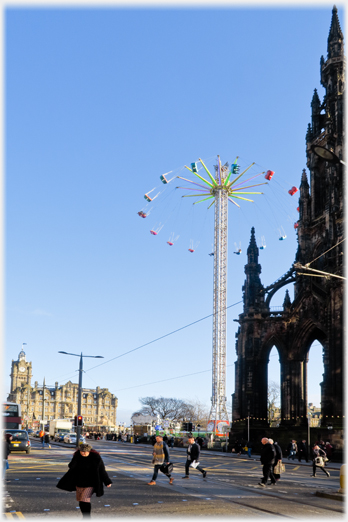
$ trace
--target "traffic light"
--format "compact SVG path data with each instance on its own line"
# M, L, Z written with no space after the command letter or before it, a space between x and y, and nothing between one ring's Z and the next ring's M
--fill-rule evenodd
M188 423L183 423L182 426L182 431L188 431Z
M193 428L193 426L192 422L189 422L187 425L187 431L190 431L191 432Z
M74 419L74 425L76 428L77 424L77 416L75 416Z
M78 417L77 415L77 422L76 426L83 426L83 418L80 414Z

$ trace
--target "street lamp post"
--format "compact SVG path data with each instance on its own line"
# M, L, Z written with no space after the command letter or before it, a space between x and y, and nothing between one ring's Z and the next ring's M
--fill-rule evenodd
M105 358L102 356L95 356L83 355L81 351L81 355L69 353L64 351L59 351L58 353L80 357L79 372L78 398L78 407L77 416L81 416L81 412L82 392L82 384L83 362L83 357L96 358ZM76 430L76 447L78 448L80 440L81 431L81 427L77 425Z
M330 150L325 147L318 145L313 144L311 148L312 152L318 156L319 157L331 163L339 163L346 166L346 162L345 162L339 158Z
M311 416L311 412L308 411L307 414L308 431L308 454L310 454L310 432Z
M43 391L42 408L42 429L45 433L44 425L45 415L45 379L44 377L43 384ZM44 446L44 440L43 442L43 448Z

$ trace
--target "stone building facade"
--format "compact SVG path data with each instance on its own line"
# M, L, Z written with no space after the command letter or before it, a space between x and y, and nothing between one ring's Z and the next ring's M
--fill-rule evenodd
M315 88L311 104L312 120L307 129L306 140L307 167L309 171L309 180L305 169L302 173L299 198L298 247L295 260L286 273L270 286L264 287L260 280L261 266L258 261L259 252L255 238L255 231L252 227L245 268L246 279L243 288L244 312L238 316L239 328L236 335L235 392L233 396L233 422L237 424L247 418L260 426L268 427L267 399L269 354L274 345L278 349L281 372L281 426L306 426L308 417L307 372L308 354L312 343L316 340L320 342L323 348L324 373L321 385L321 426L342 427L344 414L343 397L343 293L344 189L343 182L345 61L342 35L336 8L334 6L328 40L327 58L321 57L320 66L320 80L326 92L321 102ZM289 283L294 283L294 302L286 290L282 311L271 312L270 303L273 295Z
M39 385L38 380L31 387L32 369L32 363L26 361L26 355L22 348L16 361L12 360L11 375L11 391L6 400L21 404L23 424L29 427L34 420L72 419L77 415L78 397L78 384L69 381L65 384L59 386L57 381L54 386L47 386L43 383ZM103 426L111 428L116 426L116 415L118 400L107 388L100 388L99 386L94 389L82 388L81 412L86 426Z

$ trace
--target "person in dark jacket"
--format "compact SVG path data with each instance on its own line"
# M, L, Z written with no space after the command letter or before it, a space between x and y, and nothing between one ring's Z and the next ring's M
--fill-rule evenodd
M287 449L288 454L288 458L290 461L291 457L293 461L294 460L298 450L298 448L295 440L291 440L293 441L289 442Z
M308 461L308 452L306 442L306 440L302 440L300 444L299 443L298 454L298 461L301 462L301 459L305 459L307 463Z
M325 470L324 465L324 457L326 457L326 452L322 449L317 445L316 444L313 448L312 452L313 468L313 472L312 477L316 477L316 468L318 467L323 470L323 471L329 478L330 474L330 473ZM318 465L318 460L317 462L318 457L322 457L322 465Z
M198 444L200 448L201 450L203 446L203 438L199 436L198 436L196 440L196 441Z
M199 461L200 452L200 448L199 444L195 442L194 438L191 434L188 438L187 459L185 465L185 475L183 479L189 479L189 468L192 467L196 469L201 472L204 478L206 477L207 473L202 467L198 465Z
M241 455L242 449L242 445L241 441L238 440L235 445L235 451L238 455L239 456Z
M332 458L333 450L333 446L329 443L331 442L326 442L325 447L323 448L326 453L326 455L328 459L329 462Z
M170 464L169 450L167 444L163 441L163 437L160 435L156 435L156 442L153 447L153 458L152 462L154 465L154 470L152 478L148 485L156 485L156 480L158 475L158 471L161 470L169 479L169 483L173 484L174 479L172 478L170 473L161 469L163 464L168 465Z
M8 433L4 433L4 438L3 447L4 445L3 452L3 479L5 479L7 469L9 469L8 457L11 451L11 445L12 435Z
M45 432L44 439L44 446L47 445L50 449L50 440L49 433Z
M280 480L281 475L279 474L274 473L274 469L278 462L281 462L283 457L281 448L278 443L273 441L273 439L268 439L270 444L272 444L275 451L275 458L272 471L273 471L273 474L276 481Z
M91 497L94 492L98 498L104 494L103 483L107 487L111 487L112 482L105 469L104 463L99 453L93 449L89 444L80 444L79 449L75 452L71 461L68 465L69 469L67 473L60 479L56 487L63 490L70 491L76 491L76 499L79 503L83 517L89 517L91 512Z
M263 465L263 477L259 485L265 487L269 477L273 486L277 483L273 474L273 466L275 461L276 453L274 448L272 444L270 443L268 438L262 438L261 442L263 446L261 452L261 456L260 460Z

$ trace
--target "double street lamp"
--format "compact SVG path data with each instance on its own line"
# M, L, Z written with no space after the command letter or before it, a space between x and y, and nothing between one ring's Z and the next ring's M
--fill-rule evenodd
M83 355L81 351L81 355L66 352L64 351L59 351L58 353L75 356L80 357L79 374L78 397L78 407L77 416L81 416L81 410L82 388L82 383L83 363L83 357L96 358L105 358L102 356L95 356ZM78 448L80 441L81 430L81 426L77 426L76 429L76 447Z

